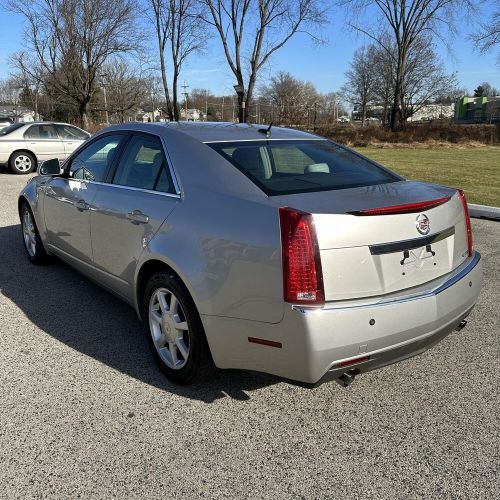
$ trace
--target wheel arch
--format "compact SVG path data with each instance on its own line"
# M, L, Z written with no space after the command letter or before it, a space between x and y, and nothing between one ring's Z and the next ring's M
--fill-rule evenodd
M136 275L135 297L136 307L139 317L142 321L142 297L148 281L153 274L159 271L163 271L169 273L179 280L179 282L183 285L198 310L195 299L189 287L184 280L175 269L164 261L156 258L152 258L142 263Z
M26 203L31 209L32 209L28 199L22 194L21 194L18 199L18 204L17 202L18 208L18 213L20 217L21 215L21 211L22 205Z
M12 151L12 152L9 157L8 162L9 166L12 158L16 153L27 153L31 155L34 159L35 163L35 168L37 168L38 164L38 159L36 154L32 151L26 148L22 148Z

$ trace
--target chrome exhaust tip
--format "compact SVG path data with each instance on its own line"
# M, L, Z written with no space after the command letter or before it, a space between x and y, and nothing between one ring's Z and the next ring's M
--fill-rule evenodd
M354 382L355 378L356 375L348 372L345 372L340 376L338 380L340 384L344 387L347 387Z
M463 319L455 329L458 333L459 332L467 325L467 320Z

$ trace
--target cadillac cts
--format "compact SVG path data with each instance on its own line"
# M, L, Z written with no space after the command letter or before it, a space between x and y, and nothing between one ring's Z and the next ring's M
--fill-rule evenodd
M321 137L293 130L251 125L177 123L171 124L132 124L107 128L78 148L59 169L58 161L46 161L18 197L24 243L29 259L38 265L54 254L132 305L143 322L150 347L161 369L174 381L185 384L196 377L204 360L212 358L217 367L258 370L307 383L336 379L347 385L359 374L423 352L450 333L463 327L481 289L481 256L474 250L466 201L462 190L407 180L356 153Z

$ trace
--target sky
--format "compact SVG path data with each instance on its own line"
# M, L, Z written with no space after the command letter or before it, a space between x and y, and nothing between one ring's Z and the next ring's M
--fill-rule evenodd
M325 93L339 90L344 82L344 76L356 48L370 41L365 37L357 35L346 28L346 19L341 9L332 9L329 15L329 21L320 34L328 41L322 45L315 44L304 34L298 34L276 53L269 63L262 71L260 78L261 83L279 71L287 71L298 79L312 82L320 92ZM459 30L454 38L446 37L450 40L451 50L438 44L438 51L448 72L456 72L459 84L470 92L482 82L487 81L496 88L500 88L500 49L481 56L467 36L475 29L470 19L479 20L488 18L494 10L494 0L481 3L479 16L465 16L457 22ZM217 95L234 93L232 87L235 83L219 47L218 39L214 38L208 45L205 53L193 57L186 63L181 78L181 83L185 82L189 87L188 91L195 88L207 89ZM24 27L22 18L5 10L4 6L7 0L0 0L0 79L6 78L13 69L9 67L8 58L10 54L23 48L22 44Z

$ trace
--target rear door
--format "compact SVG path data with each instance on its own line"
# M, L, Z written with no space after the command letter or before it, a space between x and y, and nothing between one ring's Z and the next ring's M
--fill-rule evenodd
M34 124L28 128L24 135L27 149L34 152L39 162L56 158L62 160L66 157L63 143L54 124Z
M175 187L164 150L160 138L152 134L134 133L127 144L115 170L105 184L101 185L93 204L91 219L92 242L94 265L105 273L106 284L120 294L128 298L135 275L136 265L142 252L179 201L180 197Z
M73 126L65 124L56 124L55 126L62 140L64 149L64 158L66 158L86 140L89 138L89 135L85 132Z

